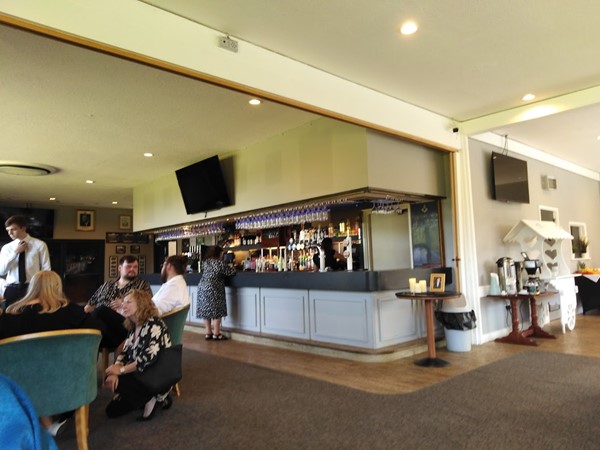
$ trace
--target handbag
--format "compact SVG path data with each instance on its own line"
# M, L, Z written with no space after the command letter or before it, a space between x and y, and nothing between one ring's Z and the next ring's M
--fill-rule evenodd
M153 364L145 368L143 372L136 371L136 377L140 383L144 385L152 394L162 394L168 391L174 385L180 381L182 377L182 344L161 349L158 354L157 359Z

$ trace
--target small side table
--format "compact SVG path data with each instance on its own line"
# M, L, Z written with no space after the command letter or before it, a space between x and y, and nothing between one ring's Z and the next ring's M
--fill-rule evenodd
M396 292L396 298L403 300L419 300L424 301L425 305L427 338L428 357L421 359L415 361L415 364L424 367L442 367L447 366L449 362L436 357L433 302L437 300L449 300L459 298L462 294L454 292L442 292L438 293L430 292L424 293Z
M506 300L510 301L511 308L512 328L511 332L505 337L496 339L497 342L534 346L539 344L529 337L535 337L549 339L555 339L557 337L545 331L539 326L538 321L536 305L536 299L557 294L554 292L545 292L547 293L533 294L495 295L488 295L488 297L497 300ZM520 331L519 326L518 301L529 301L531 321L531 326L526 330Z

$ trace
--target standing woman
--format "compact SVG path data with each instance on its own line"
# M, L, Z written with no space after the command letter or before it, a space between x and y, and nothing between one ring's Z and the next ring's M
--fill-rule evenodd
M201 276L198 288L198 304L196 314L198 318L204 319L206 340L224 340L228 339L221 333L221 318L227 316L227 309L225 291L225 279L236 274L236 269L228 265L222 260L223 250L220 246L212 246L207 249L201 268Z
M137 417L139 421L151 420L159 404L162 409L168 409L171 405L172 400L168 394L170 390L155 397L135 376L136 372L142 372L156 362L160 351L165 348L171 347L171 340L165 324L159 317L159 312L152 300L151 294L144 290L133 289L125 296L122 306L122 313L126 319L124 324L128 332L122 351L115 363L106 369L106 381L105 386L110 389L116 394L106 408L106 415L111 418L122 416L133 410L144 408L143 416Z

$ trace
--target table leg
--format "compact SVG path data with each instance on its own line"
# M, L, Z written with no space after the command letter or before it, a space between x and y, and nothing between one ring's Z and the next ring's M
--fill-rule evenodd
M496 339L496 342L509 343L522 345L537 346L538 344L533 340L528 338L521 333L519 329L518 302L518 300L514 298L510 298L511 307L512 327L512 331L505 337Z
M435 337L433 305L433 299L425 299L426 324L428 352L428 358L426 358L415 361L415 364L424 367L443 367L449 364L449 362L436 357Z
M552 339L556 339L556 336L552 335L541 328L538 323L538 318L537 313L536 302L535 297L532 296L529 298L530 306L531 326L526 330L523 333L524 336L529 336L541 338Z

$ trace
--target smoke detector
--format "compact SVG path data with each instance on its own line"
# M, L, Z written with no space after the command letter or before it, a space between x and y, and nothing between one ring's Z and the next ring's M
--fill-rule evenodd
M23 176L42 176L52 174L58 170L54 167L35 163L31 163L15 161L0 161L0 174Z

